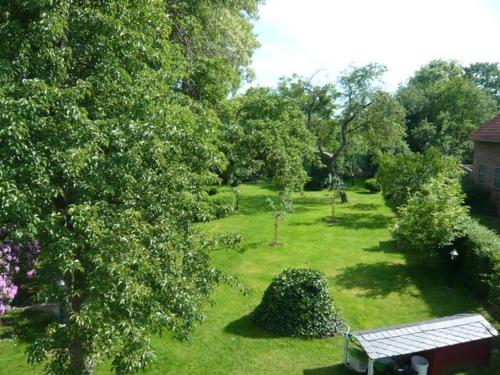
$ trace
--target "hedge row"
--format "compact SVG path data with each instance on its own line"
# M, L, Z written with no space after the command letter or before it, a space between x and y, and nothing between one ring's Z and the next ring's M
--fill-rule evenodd
M500 316L500 239L497 233L490 230L471 219L467 225L465 237L460 240L457 244L459 251L463 256L463 263L461 269L464 283L479 297L486 300L493 308L495 314Z

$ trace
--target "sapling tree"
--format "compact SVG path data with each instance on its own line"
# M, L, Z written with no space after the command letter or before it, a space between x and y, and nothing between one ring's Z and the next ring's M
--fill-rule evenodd
M290 189L285 189L279 191L275 199L267 198L267 201L273 213L274 221L274 235L273 239L270 244L272 246L276 246L280 245L279 238L279 226L280 222L285 216L293 211L293 204Z
M336 219L336 206L338 201L341 197L341 194L343 194L346 192L344 191L345 187L344 184L341 178L337 176L332 176L331 179L330 183L331 203L331 219L334 220Z

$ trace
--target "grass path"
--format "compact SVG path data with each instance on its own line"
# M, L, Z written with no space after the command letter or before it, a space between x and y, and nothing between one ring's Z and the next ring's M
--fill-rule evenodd
M325 192L307 192L295 198L295 212L284 219L281 228L282 246L272 248L268 244L272 237L272 218L264 198L273 193L261 185L243 185L241 189L240 212L224 219L201 225L203 229L211 233L240 232L244 239L239 251L221 251L213 254L214 265L239 276L254 292L246 297L234 289L222 285L213 296L213 304L207 308L207 320L195 332L190 342L178 342L169 337L153 338L159 360L145 374L300 374L309 375L330 374L337 375L348 374L341 364L343 341L339 338L300 340L275 337L248 322L247 315L259 302L263 292L273 277L288 267L306 267L318 269L327 275L332 292L337 304L354 330L415 321L457 313L483 311L463 290L446 290L446 275L439 272L434 273L409 264L404 254L396 250L388 229L394 214L379 195L368 194L361 188L353 188L349 193L349 203L337 207L338 220L334 223L327 221L330 209ZM26 366L23 351L24 343L13 341L0 341L0 374L33 374L38 372ZM459 374L478 375L500 373L500 357L496 343L494 366L488 370L463 372ZM103 367L97 374L109 374Z

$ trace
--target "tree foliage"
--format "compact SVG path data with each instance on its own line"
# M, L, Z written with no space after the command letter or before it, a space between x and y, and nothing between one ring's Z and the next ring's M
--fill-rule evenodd
M411 77L406 85L401 87L398 92L398 98L406 110L408 142L411 150L420 152L432 147L436 147L447 155L455 155L462 159L471 159L472 143L468 140L469 134L496 112L496 104L490 94L468 78L462 66L452 61L435 60L420 69Z
M251 88L244 95L234 98L228 105L223 116L222 143L221 148L227 158L227 165L224 172L224 177L227 182L237 181L254 176L261 176L273 179L277 188L281 189L301 190L306 180L307 176L304 170L304 162L314 158L314 152L313 139L304 124L304 116L295 102L273 90L268 88Z
M168 330L183 338L203 319L203 305L217 282L226 278L210 266L208 253L217 244L199 235L190 224L200 215L200 197L205 186L215 179L214 171L220 169L223 162L217 146L218 117L209 104L227 96L229 87L236 85L234 77L244 69L253 45L247 16L255 10L256 1L213 2L111 1L64 1L2 2L0 6L0 143L0 223L16 229L6 239L12 241L40 240L39 300L58 303L67 318L48 327L29 349L30 362L47 360L47 372L58 374L90 374L94 366L109 358L116 373L132 373L145 367L154 358L147 333ZM246 42L239 46L237 34L232 34L226 50L227 23L240 30ZM218 37L208 46L207 33ZM227 69L233 72L228 84ZM191 42L184 43L187 34Z
M312 338L332 336L341 332L344 321L340 312L336 308L328 288L325 276L318 271L307 269L286 269L274 279L266 290L261 302L252 313L251 318L264 329L286 336Z
M351 67L342 73L335 84L315 85L309 80L296 76L282 80L279 86L280 91L285 95L290 97L299 103L306 118L306 126L315 136L316 146L326 163L331 174L335 175L348 169L349 160L355 155L364 154L374 155L381 151L401 149L404 135L404 111L398 102L390 95L379 88L379 80L385 71L385 67L377 64L370 64L362 67Z
M172 29L169 35L170 40L181 46L181 52L184 58L183 63L184 73L179 83L181 90L194 98L217 103L225 100L229 92L234 94L242 81L252 78L253 74L249 67L253 50L259 45L253 31L253 26L251 22L257 18L258 7L262 0L233 0L229 1L217 0L168 0L167 13L172 25Z
M468 216L468 209L464 204L464 198L459 179L450 177L444 174L439 174L424 184L421 189L410 196L406 204L398 208L398 216L393 228L393 232L397 238L402 239L422 258L426 258L437 255L442 247L450 244L464 233L465 226Z
M393 155L391 154L385 154L380 158L376 178L384 195L389 198L399 206L406 204L410 195L419 191L430 179L439 175L444 175L452 179L461 176L463 172L456 158L442 155L439 150L432 148L422 153L405 152Z
M465 68L465 72L466 76L474 82L478 86L489 93L496 100L497 104L497 109L500 110L500 63L489 63L483 62L481 63L475 63L471 64Z

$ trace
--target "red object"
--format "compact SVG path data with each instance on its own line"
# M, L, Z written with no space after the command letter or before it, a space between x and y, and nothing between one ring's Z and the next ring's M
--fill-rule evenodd
M500 113L493 118L484 124L470 135L470 139L474 141L495 142L500 142Z
M490 358L492 339L490 338L445 347L427 351L418 354L429 360L429 368L428 375L435 375L448 374L450 371L475 367L479 367L488 366L490 362Z

